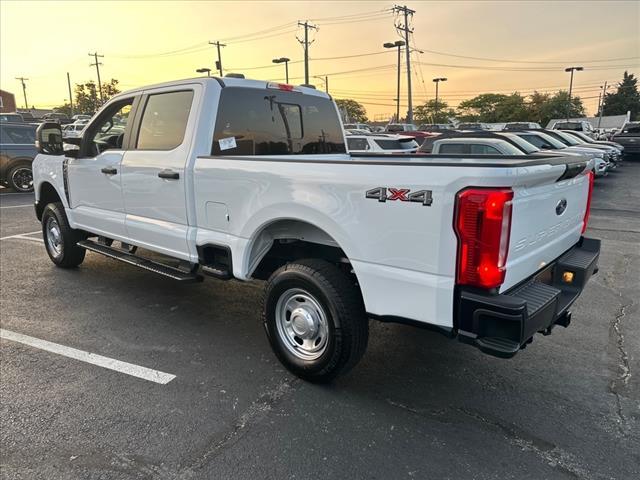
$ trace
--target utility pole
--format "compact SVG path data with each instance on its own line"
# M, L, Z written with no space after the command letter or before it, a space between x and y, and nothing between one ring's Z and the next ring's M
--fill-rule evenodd
M602 119L603 115L604 102L606 94L606 91L608 87L607 85L607 81L605 81L604 86L599 87L602 89L601 96L602 100L600 103L600 96L599 99L599 112L598 127L596 128L600 129Z
M213 42L209 41L209 44L214 45L217 47L217 53L218 59L215 65L219 72L220 77L224 76L223 75L223 71L221 57L221 47L226 47L226 44L223 44L218 41Z
M409 17L412 17L415 11L406 6L399 6L395 5L392 11L404 14L404 23L396 25L396 27L404 32L406 46L405 51L406 55L407 75L408 102L407 123L413 123L412 93L411 75L410 54L409 34L414 32L409 26Z
M71 116L75 115L74 114L73 103L72 91L71 87L70 76L69 72L67 72L67 79L69 96L70 108Z
M299 42L304 45L304 58L305 80L305 85L309 84L309 62L308 53L309 45L314 42L309 42L308 35L309 28L318 31L318 27L309 23L308 20L303 23L298 20L298 26L304 26L304 40L300 40L300 39L296 37Z
M104 102L103 94L101 86L101 82L99 66L104 65L98 61L98 58L103 58L104 56L105 55L100 55L95 52L93 54L89 53L88 55L94 57L95 63L89 65L91 66L95 66L96 68L98 84L98 92L99 90L101 104L105 103Z
M29 110L28 109L28 105L26 91L26 86L25 81L29 80L28 78L22 77L16 77L16 79L21 81L23 92L24 97L25 109Z
M569 67L565 68L565 72L570 72L570 77L569 96L566 114L566 119L568 122L570 115L571 108L572 92L572 87L573 81L574 71L580 71L584 70L584 68L580 66L571 66L573 67Z

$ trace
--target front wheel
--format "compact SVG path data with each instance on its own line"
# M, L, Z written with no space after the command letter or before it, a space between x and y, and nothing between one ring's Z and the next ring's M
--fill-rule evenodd
M48 204L43 211L42 220L42 224L43 238L48 255L55 265L64 268L71 268L76 267L82 263L84 259L86 251L77 245L77 242L83 239L81 232L73 229L69 226L64 207L60 202Z
M360 292L352 279L333 265L323 260L307 259L288 264L275 271L267 283L263 305L263 322L271 345L276 355L286 368L299 377L314 382L327 382L353 368L364 354L368 340L368 324Z

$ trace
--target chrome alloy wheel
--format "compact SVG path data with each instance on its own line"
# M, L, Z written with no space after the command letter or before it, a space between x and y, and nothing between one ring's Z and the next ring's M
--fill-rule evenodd
M289 352L303 360L316 360L325 352L328 342L329 329L327 316L322 306L313 296L304 290L297 288L286 290L279 298L275 308L275 315L277 330L282 342Z
M63 250L63 241L61 231L57 220L52 216L47 219L45 231L47 246L52 255L56 258L61 257Z

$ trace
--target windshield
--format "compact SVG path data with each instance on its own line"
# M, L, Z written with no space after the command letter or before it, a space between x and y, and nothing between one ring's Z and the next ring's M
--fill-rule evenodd
M515 143L524 151L528 154L530 153L539 152L541 148L539 148L522 138L515 134L507 133L503 133L502 136L509 139Z
M580 141L573 136L564 132L558 131L554 131L555 134L559 136L563 140L570 145L573 146L579 145L584 143L586 142Z
M592 139L586 135L581 132L573 131L569 134L580 140L583 140L585 144L586 143L594 143Z
M541 132L517 134L530 143L541 149L548 148L556 149L558 150L566 148L564 144L552 137L544 133Z

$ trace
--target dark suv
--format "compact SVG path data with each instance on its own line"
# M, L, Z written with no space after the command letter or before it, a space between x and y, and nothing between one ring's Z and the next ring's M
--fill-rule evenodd
M630 122L625 125L621 132L613 136L613 141L620 144L624 147L624 154L640 154L640 122Z
M17 192L29 192L33 190L32 162L36 154L35 143L35 135L36 125L15 123L0 123L0 183L13 189Z

